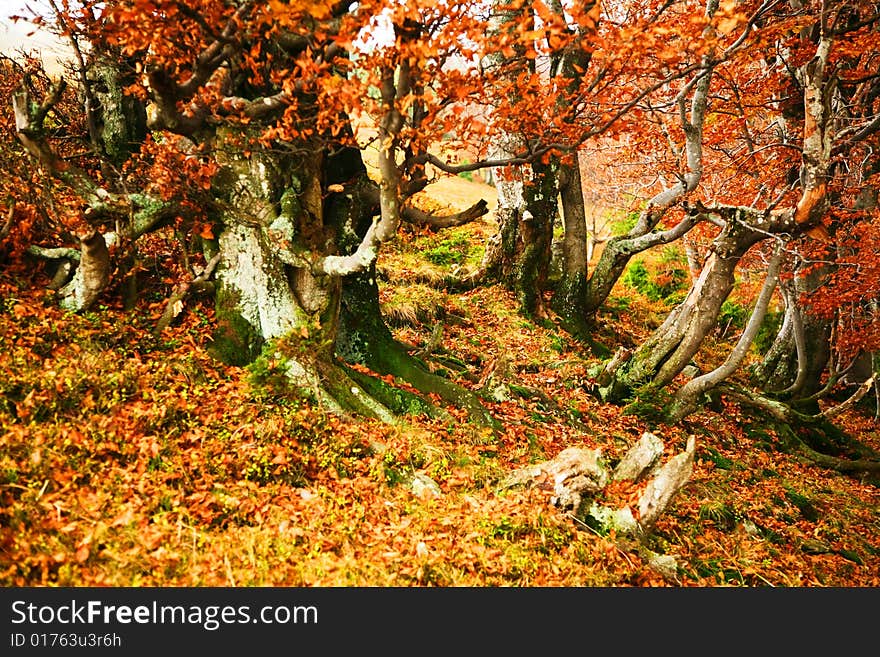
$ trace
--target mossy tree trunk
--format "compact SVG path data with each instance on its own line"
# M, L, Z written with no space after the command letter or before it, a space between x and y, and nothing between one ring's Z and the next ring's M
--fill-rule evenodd
M558 214L558 195L555 164L534 163L531 168L533 173L530 183L525 186L525 212L519 217L518 238L512 253L512 276L507 282L517 296L521 312L528 317L546 317L543 294L547 289L547 282L550 265L553 230Z
M309 158L286 156L280 152L262 151L246 157L239 152L219 133L218 151L228 153L221 162L225 168L217 179L217 192L226 202L219 219L223 227L217 244L222 257L218 270L217 329L213 344L214 352L229 362L248 363L261 351L267 365L257 369L286 380L293 389L307 395L337 412L351 412L390 421L396 415L355 380L336 361L335 351L341 294L341 278L316 274L311 267L316 255L332 255L347 234L356 235L356 223L362 215L358 176L343 185L344 192L327 192L327 187L347 173L345 163L313 148Z
M716 324L721 307L733 289L736 267L743 256L753 245L767 237L765 233L751 229L744 223L731 218L713 242L700 274L683 302L673 310L662 325L650 336L614 374L614 380L606 395L612 401L621 401L637 388L647 385L659 387L665 386L687 366L698 351L705 338Z
M565 328L576 337L594 344L591 337L592 329L585 306L589 256L589 242L579 156L576 148L568 159L559 160L557 178L559 197L562 208L563 235L561 276L556 285L551 302L551 306ZM568 98L575 95L592 60L592 49L584 46L594 36L597 25L588 26L566 27L575 38L563 51L552 58L551 72L568 81L565 85L566 94L559 97L557 108L560 115L568 117L567 122L574 123L574 114ZM562 21L566 22L564 6L559 0L554 0L548 6ZM596 4L592 0L583 4L583 9L592 14Z
M363 364L379 374L398 377L408 383L425 396L437 395L448 404L466 410L470 418L476 425L496 429L500 426L480 401L475 393L439 375L432 373L425 363L411 355L393 336L381 316L377 281L374 268L369 271L349 276L343 280L342 300L339 331L337 336L336 351L341 358L350 363ZM386 390L390 398L384 401L398 412L434 412L433 403L425 399L421 399Z
M414 357L395 339L381 315L375 261L368 269L342 278L338 325L334 343L334 354L348 363L365 365L379 374L399 377L426 396L435 394L451 405L464 408L477 425L496 427L497 424L473 392L431 372L424 363ZM327 167L328 184L358 181L354 186L362 190L361 194L347 196L337 195L330 198L325 210L337 234L340 252L349 253L355 250L369 227L377 210L374 206L375 195L370 193L370 182L360 152L355 149L341 149L332 156ZM437 408L427 399L394 390L376 383L369 386L371 392L396 413L413 412L437 413Z
M545 315L543 292L547 290L550 265L553 228L558 212L558 197L555 165L534 164L511 173L498 173L498 203L495 216L499 226L497 233L488 242L481 270L488 279L498 281L516 294L521 314L530 317L541 317Z
M566 329L580 339L589 339L592 327L585 303L586 298L588 265L587 252L588 234L586 224L586 216L579 163L575 160L574 164L561 164L559 178L560 195L563 212L563 224L564 228L562 273L553 295L551 305Z
M107 53L96 56L86 71L90 94L98 106L93 109L94 128L102 154L113 167L121 167L126 160L141 147L147 135L147 115L145 103L134 95L125 93L125 89L138 81L133 65L118 53Z

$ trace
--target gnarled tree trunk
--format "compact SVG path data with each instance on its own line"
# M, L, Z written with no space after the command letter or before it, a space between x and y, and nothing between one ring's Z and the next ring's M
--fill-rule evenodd
M745 358L757 334L765 315L778 281L782 257L781 245L777 245L777 249L770 261L765 281L746 326L736 345L722 364L710 372L696 377L687 383L678 390L673 404L668 414L673 421L679 421L695 410L702 395L716 387L733 374Z
M327 175L325 157L321 149L312 149L307 160L276 152L263 151L246 157L222 131L218 134L218 151L226 154L219 162L225 169L217 176L216 188L226 201L225 209L218 218L223 225L218 242L221 259L217 272L217 330L213 343L214 353L228 362L245 364L263 352L271 373L285 378L291 386L337 412L352 412L391 421L395 415L360 386L337 364L334 352L341 294L340 278L314 274L308 254L323 253L328 243L333 244L339 232L354 229L352 216L343 204L326 201L322 182Z
M665 386L688 365L717 321L721 306L733 288L736 268L743 255L756 243L767 237L765 233L754 230L731 216L719 235L713 241L700 275L693 285L684 301L672 311L665 321L616 373L613 384L605 394L610 399L618 401L628 396L631 391L644 385Z

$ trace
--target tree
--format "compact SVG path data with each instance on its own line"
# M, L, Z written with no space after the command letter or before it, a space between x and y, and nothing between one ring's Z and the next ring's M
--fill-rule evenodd
M746 22L750 26L737 40L745 49L732 52L716 76L726 90L717 94L717 106L709 108L716 119L710 139L719 139L712 148L730 160L727 168L740 184L734 188L712 190L715 199L741 200L747 192L756 194L750 205L692 202L688 210L700 219L718 225L719 229L704 261L702 270L683 303L678 306L656 332L619 366L606 393L620 400L645 384L655 388L668 385L691 362L717 318L721 305L732 289L738 264L753 246L771 238L785 242L802 235L825 242L838 225L834 218L838 212L848 213L852 182L837 163L852 149L862 148L851 136L859 134L859 140L872 136L876 128L871 111L848 130L840 127L846 123L838 93L841 78L864 65L853 42L873 43L876 15L867 9L862 13L852 6L799 6L795 21L770 3ZM792 171L788 157L774 156L775 179L767 168L758 174L749 168L766 159L761 154L771 149L800 154L799 175L792 181L785 171ZM741 61L749 43L753 47L774 44L769 58L750 66ZM781 137L764 145L757 140L758 126L761 134ZM876 83L873 74L860 79L870 88ZM748 88L759 78L764 89ZM756 78L740 78L746 72L760 76ZM731 126L724 116L736 117ZM797 132L788 132L794 124Z
M542 39L531 47L522 43L521 52L496 50L490 58L492 66L506 72L507 78L493 81L495 89L512 91L498 94L505 106L528 104L530 113L543 119L539 125L517 123L503 129L504 117L496 122L496 154L509 157L517 153L529 159L529 165L497 176L499 192L499 233L489 245L481 273L493 273L519 294L525 314L539 314L549 260L550 230L561 203L563 224L561 278L553 292L552 305L566 329L601 350L592 338L595 317L632 255L679 238L695 225L691 214L671 225L660 226L670 209L697 186L702 170L702 129L708 85L715 65L726 55L715 55L724 39L715 28L721 24L728 33L740 18L733 3L709 3L705 11L695 15L696 2L666 3L655 6L604 8L596 2L577 6L577 10L557 2L535 5L529 12L499 13L500 25L519 24L524 35L537 26ZM673 181L649 200L635 227L626 235L610 240L593 272L588 272L588 234L578 153L588 146L601 149L611 143L625 144L623 151L641 156L647 144L641 134L646 122L666 120L659 108L672 104L680 111L674 115L684 136L677 158L685 160L685 171L679 173L677 163L668 168ZM545 89L539 102L533 94L522 97L522 69L541 80ZM670 34L681 34L684 41L668 43ZM515 86L508 82L513 76L521 82Z
M169 0L156 3L88 2L54 14L56 28L88 44L88 63L81 56L81 91L88 100L109 86L87 72L115 60L137 81L126 88L130 101L102 105L104 126L137 126L141 108L149 107L149 134L135 135L130 157L107 150L111 141L91 131L91 161L79 167L60 156L45 121L66 91L61 81L43 98L36 98L25 83L14 97L18 137L47 172L66 185L84 207L79 249L37 249L39 256L69 261L76 269L61 302L74 311L88 310L109 287L117 243L135 244L146 233L171 230L183 238L189 271L170 301L166 321L176 315L192 282L215 293L218 330L213 343L215 352L231 362L248 363L265 350L268 370L333 409L392 419L401 394L371 384L369 393L335 357L343 289L373 316L358 326L347 320L347 356L358 341L369 347L359 355L469 409L482 423L492 422L472 393L421 370L399 346L395 362L376 360L391 338L379 319L377 300L362 283L370 280L379 245L393 237L401 220L434 221L405 202L428 183L423 170L430 157L426 148L448 125L440 115L467 76L443 66L469 28L458 19L468 14L466 5L439 10L429 3L400 6L393 3L260 3L211 0L185 4ZM374 117L378 128L380 181L369 180L349 120L356 112ZM356 43L379 17L388 21L387 37L358 52ZM485 213L484 203L445 222L465 221ZM102 167L116 166L120 175L108 179Z
M698 225L713 241L686 300L630 359L617 359L609 396L622 399L644 384L667 386L697 354L752 247L773 239L800 250L807 237L840 240L877 209L857 208L853 191L875 170L877 76L869 62L877 31L877 14L867 7L754 1L579 4L556 2L461 2L289 2L91 0L57 5L44 20L72 39L76 95L63 80L52 84L32 69L13 71L20 83L12 95L17 137L71 210L48 222L32 252L52 265L63 306L86 312L117 284L136 281L144 239L159 236L176 245L175 284L159 327L175 320L191 293L212 293L216 309L215 353L236 364L254 362L266 380L281 380L340 412L353 411L389 420L412 404L427 409L424 392L465 407L480 423L493 424L474 393L432 374L392 338L379 312L375 265L378 252L405 220L441 228L484 215L483 203L449 217L430 217L411 202L437 172L453 174L489 167L506 171L500 182L511 220L501 217L502 277L519 292L523 310L540 315L559 194L565 228L563 277L551 303L567 327L589 339L595 314L634 253L677 239ZM585 215L577 153L611 143L651 163L655 180L631 232L608 243L594 272L587 272ZM356 125L372 124L379 155L377 180L370 179L361 157ZM338 357L411 382L423 396L411 397L354 371ZM7 231L18 245L28 237L15 219L47 205L37 199L13 204ZM475 162L457 162L432 150L449 138L478 152ZM81 112L62 135L56 116L71 111L77 101ZM858 301L869 313L871 286ZM844 163L859 155L860 174Z

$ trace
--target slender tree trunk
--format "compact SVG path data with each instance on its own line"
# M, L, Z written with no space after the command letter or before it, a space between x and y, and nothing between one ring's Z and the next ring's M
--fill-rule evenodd
M828 273L827 267L808 271L796 272L793 282L785 284L786 317L774 343L756 370L756 379L764 390L793 401L810 398L823 387L822 376L827 369L831 353L832 320L810 313L809 308L804 307L803 297L822 285Z
M762 359L754 368L753 381L767 391L780 391L793 384L798 374L797 344L799 340L795 334L803 332L800 309L795 301L792 286L789 282L783 281L780 285L781 292L785 305L783 320L771 345Z
M579 156L576 150L569 161L561 161L558 166L558 184L563 216L564 233L562 274L553 295L551 305L568 331L580 339L589 342L594 349L598 348L591 338L592 324L586 319L590 316L584 305L588 275L589 255L592 246L589 242ZM575 38L556 58L557 66L551 72L562 80L565 93L557 104L559 113L564 115L570 112L571 106L567 96L576 93L592 60L592 51L581 46L595 34L596 23L590 25L568 26ZM564 22L566 18L563 3L558 0L551 0L549 9ZM597 4L591 0L583 4L584 11L593 12Z
M517 296L521 312L528 317L546 317L543 294L546 290L550 266L553 229L558 213L558 194L555 164L534 163L531 168L533 173L530 182L525 186L526 209L521 217L518 231L519 239L514 253L513 276L509 283Z
M723 364L710 372L694 378L679 389L669 415L671 420L677 422L696 409L700 396L719 385L733 374L743 361L761 326L774 291L777 285L782 257L781 245L778 245L769 265L766 279L747 324L736 345Z
M552 299L552 307L560 318L564 327L574 335L582 339L589 339L592 327L586 320L589 315L585 306L588 269L588 236L586 224L586 215L579 164L576 157L573 164L561 164L560 169L560 195L562 204L564 232L562 274Z

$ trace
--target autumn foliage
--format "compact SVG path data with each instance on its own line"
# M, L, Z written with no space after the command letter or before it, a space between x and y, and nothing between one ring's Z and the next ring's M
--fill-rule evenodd
M227 0L63 0L43 16L20 16L64 39L73 55L67 71L49 76L35 55L0 58L0 132L0 313L0 582L7 585L874 586L878 585L878 328L880 21L876 8L853 2L745 0L598 2L323 2ZM612 464L646 431L656 432L674 453L697 437L694 476L665 516L638 541L559 512L544 488L498 492L504 474L574 446L600 448ZM600 493L607 504L632 504L646 484L617 482ZM674 576L649 566L645 550L677 558ZM472 180L477 173L495 179L495 188Z

